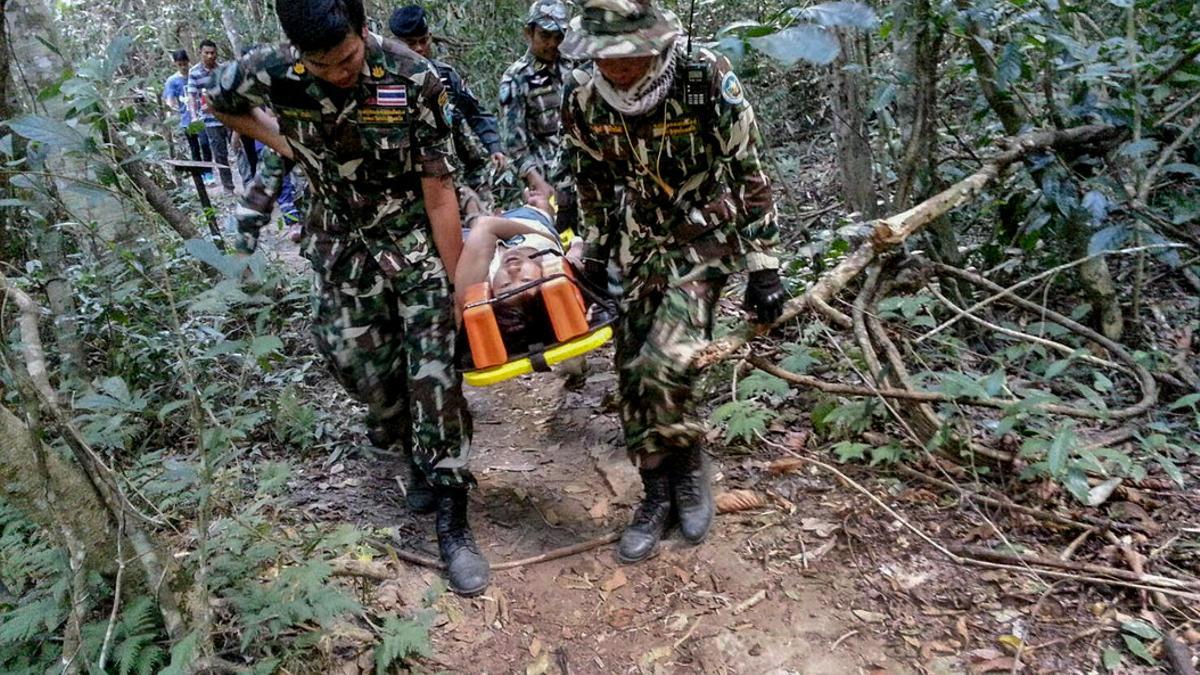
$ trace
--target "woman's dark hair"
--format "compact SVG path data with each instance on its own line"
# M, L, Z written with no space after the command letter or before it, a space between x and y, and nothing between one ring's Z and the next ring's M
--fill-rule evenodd
M276 3L277 14L284 32L293 46L305 53L326 51L342 43L349 34L360 35L365 24L365 14L362 0L284 0Z
M522 294L496 302L493 307L495 317L507 350L511 354L521 354L529 351L533 345L549 346L556 341L552 325L544 302L540 293L522 293Z
M186 61L190 61L190 59L186 49L178 49L172 53L172 60L175 62Z

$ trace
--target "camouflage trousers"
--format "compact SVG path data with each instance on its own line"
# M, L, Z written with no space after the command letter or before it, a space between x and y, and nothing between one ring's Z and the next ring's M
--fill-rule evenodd
M417 465L432 484L451 487L471 485L475 482L467 467L473 423L462 390L462 378L455 367L456 329L449 284L444 277L424 281L409 290L397 290L397 282L377 271L365 271L356 281L338 281L317 277L314 299L313 339L339 383L353 396L368 406L368 424L376 426L404 452L412 453Z
M649 292L627 303L615 333L615 346L621 419L628 453L636 465L646 456L658 453L669 453L691 447L702 441L706 428L694 415L694 386L699 374L692 364L694 356L711 342L716 305L724 280L696 281L680 286Z

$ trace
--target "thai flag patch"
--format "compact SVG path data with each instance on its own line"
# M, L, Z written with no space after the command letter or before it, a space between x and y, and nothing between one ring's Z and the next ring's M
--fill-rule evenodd
M406 86L402 85L380 85L376 87L375 105L386 107L407 107L407 95Z

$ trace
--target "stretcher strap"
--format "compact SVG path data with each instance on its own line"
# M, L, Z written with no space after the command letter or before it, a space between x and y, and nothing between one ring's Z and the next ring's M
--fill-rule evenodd
M541 344L536 344L531 346L528 358L534 371L541 373L552 372L552 369L546 360L545 353L545 346Z

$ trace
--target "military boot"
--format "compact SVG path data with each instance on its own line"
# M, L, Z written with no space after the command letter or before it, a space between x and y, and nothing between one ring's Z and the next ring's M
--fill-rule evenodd
M708 469L708 461L702 448L697 446L679 452L672 457L669 466L671 492L679 519L680 533L685 540L693 544L697 544L704 540L710 530L715 512L715 506Z
M632 523L624 530L617 549L618 559L624 563L635 563L648 558L653 552L658 542L668 527L671 514L671 500L669 471L665 464L652 469L642 470L641 474L645 495L634 516Z
M439 488L436 495L437 507L436 530L441 558L446 567L446 575L451 591L466 597L473 597L483 592L489 584L490 566L475 543L467 518L468 490L461 488Z
M407 461L409 470L405 485L406 491L406 502L411 513L424 514L432 513L437 507L434 490L422 471L418 466L411 453L408 453Z

